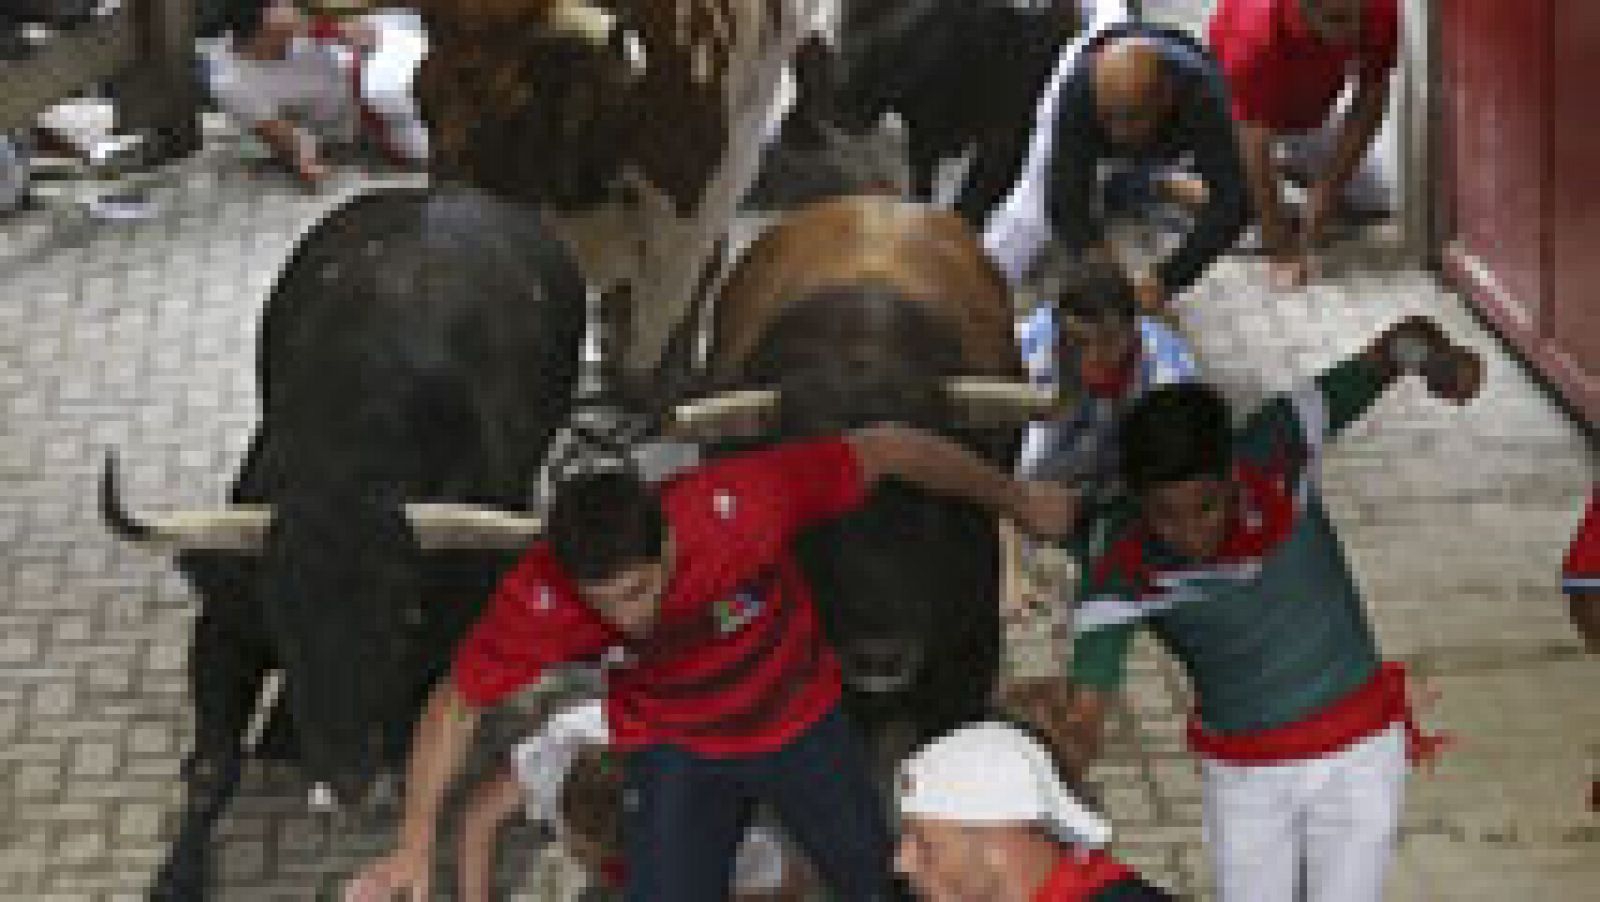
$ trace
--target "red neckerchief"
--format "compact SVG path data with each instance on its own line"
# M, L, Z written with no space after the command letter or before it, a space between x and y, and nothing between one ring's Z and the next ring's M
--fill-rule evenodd
M607 856L600 864L600 875L603 881L608 887L621 890L625 885L627 869L625 861L621 854Z
M1131 869L1113 859L1101 849L1084 853L1069 851L1061 855L1056 866L1043 885L1033 895L1032 902L1086 902L1107 886L1135 876Z
M1138 369L1139 356L1137 348L1133 348L1116 367L1108 369L1096 369L1091 372L1080 364L1080 379L1085 392L1092 397L1108 400L1117 400L1125 397L1133 386Z

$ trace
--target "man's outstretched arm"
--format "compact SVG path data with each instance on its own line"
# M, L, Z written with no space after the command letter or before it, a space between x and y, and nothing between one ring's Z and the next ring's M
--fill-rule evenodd
M882 425L857 430L847 435L867 485L886 477L897 478L934 493L969 501L1014 520L1024 531L1041 538L1065 538L1074 531L1079 511L1077 492L1053 482L1016 480L1004 471L986 462L964 445L927 431L902 426Z
M463 699L451 679L446 678L432 693L419 723L407 765L404 812L397 846L393 851L363 867L346 889L345 902L377 902L390 899L399 892L405 899L420 902L429 898L433 845L440 807L445 793L463 761L476 727L477 711Z

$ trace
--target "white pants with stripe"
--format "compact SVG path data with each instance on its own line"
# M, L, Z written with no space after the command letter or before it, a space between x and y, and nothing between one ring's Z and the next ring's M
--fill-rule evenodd
M1307 761L1272 765L1243 766L1203 760L1204 826L1220 902L1376 902L1382 898L1387 869L1394 852L1408 766L1404 728L1398 724L1343 751Z

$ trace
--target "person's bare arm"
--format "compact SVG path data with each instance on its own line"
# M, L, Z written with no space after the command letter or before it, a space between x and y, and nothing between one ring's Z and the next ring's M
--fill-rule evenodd
M1303 237L1309 247L1318 243L1341 193L1355 173L1368 152L1386 113L1390 90L1388 77L1363 79L1340 126L1328 167L1310 190L1310 199Z
M364 867L346 889L345 902L378 902L389 899L396 893L406 893L405 898L418 902L428 899L433 846L440 807L447 788L461 766L477 723L477 712L462 699L453 682L447 679L436 688L426 705L416 733L407 766L404 812L396 850Z
M272 119L259 122L253 127L253 131L272 151L280 159L292 167L298 176L307 184L314 184L322 180L327 174L327 168L317 157L313 143L290 120Z
M1054 482L1019 481L977 456L965 446L927 431L900 426L884 425L857 430L847 436L862 470L863 479L869 484L886 477L895 477L934 493L966 500L1015 520L1024 531L1045 538L1060 538L1069 535L1076 524L1078 509L1076 493Z
M1239 130L1241 151L1252 200L1256 208L1263 245L1269 250L1276 250L1287 246L1292 238L1286 209L1282 198L1278 168L1273 156L1275 134L1269 127L1251 123L1240 123Z

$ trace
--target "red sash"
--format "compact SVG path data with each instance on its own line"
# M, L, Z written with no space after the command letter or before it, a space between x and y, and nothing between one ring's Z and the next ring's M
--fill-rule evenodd
M1341 750L1380 732L1398 721L1406 729L1408 758L1413 765L1433 763L1452 739L1448 734L1424 734L1416 725L1408 692L1405 665L1386 661L1366 684L1301 721L1262 730L1231 733L1210 732L1194 717L1187 728L1190 748L1208 758L1236 765L1254 765L1303 761Z

